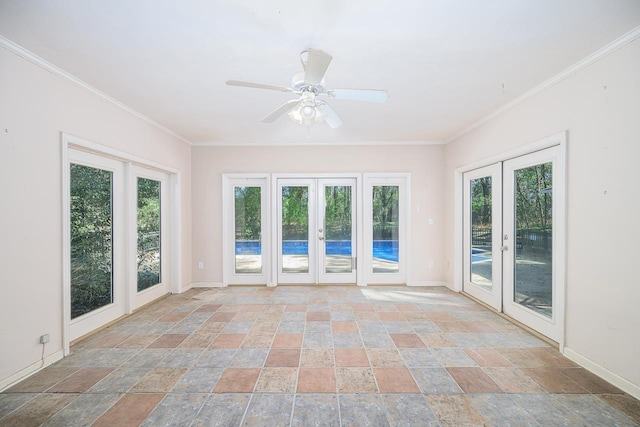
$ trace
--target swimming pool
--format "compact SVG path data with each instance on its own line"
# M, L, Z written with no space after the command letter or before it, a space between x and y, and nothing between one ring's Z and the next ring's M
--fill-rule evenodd
M486 250L477 248L472 248L471 252L471 259L473 264L483 262L492 261L492 258L490 252Z
M398 262L398 240L375 240L373 243L373 257ZM326 241L326 255L339 255L352 256L350 241L334 241ZM294 240L283 242L283 255L301 255L308 254L308 241L301 241ZM236 255L261 255L261 245L259 241L237 241L235 248Z

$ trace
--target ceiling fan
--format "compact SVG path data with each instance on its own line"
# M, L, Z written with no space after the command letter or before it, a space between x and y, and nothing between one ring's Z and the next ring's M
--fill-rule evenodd
M233 80L226 81L226 85L255 88L295 93L300 96L298 98L287 102L264 118L262 122L271 123L286 113L296 123L309 126L324 121L332 128L336 128L344 124L340 118L322 98L329 98L384 103L388 98L387 90L357 89L339 89L325 90L325 83L324 76L333 57L320 50L311 49L301 52L301 60L304 71L295 75L292 80L292 88Z

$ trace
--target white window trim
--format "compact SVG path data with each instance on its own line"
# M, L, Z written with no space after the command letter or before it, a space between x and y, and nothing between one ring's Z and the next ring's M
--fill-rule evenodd
M363 214L363 209L362 174L358 173L274 173L270 174L271 180L271 201L270 214L271 236L278 236L278 223L277 219L278 191L277 185L279 179L297 179L316 178L320 179L327 178L352 178L356 180L356 214L357 218L356 231L357 238L356 247L357 260L356 261L356 284L359 286L365 286L364 275L364 260L361 254L363 254L363 240L361 237L364 229L362 224ZM278 256L271 256L271 279L267 286L276 286L278 282ZM273 237L271 245L271 254L278 254L278 246L277 238Z
M172 265L169 281L169 290L173 293L180 293L184 290L182 280L182 231L181 192L181 172L177 169L94 142L61 131L62 199L62 252L63 256L62 275L62 328L63 350L64 357L70 353L70 289L70 213L68 208L70 201L69 187L70 183L69 164L69 149L88 152L103 157L118 160L124 164L125 174L124 178L128 182L130 165L135 165L163 172L169 175L168 184L168 201L170 205L170 211L169 239L171 243L167 256L167 263ZM133 295L129 292L126 296L130 314ZM125 248L127 259L131 260L131 248ZM125 215L125 221L131 222L130 215ZM130 202L130 196L125 192L125 199ZM126 206L127 212L131 212L131 206ZM128 230L128 223L123 226Z
M566 185L566 159L568 131L561 132L511 150L458 168L454 172L454 252L453 256L454 284L448 285L453 291L462 292L463 268L464 270L463 257L463 174L469 171L555 146L560 146L560 152L558 160L560 167L555 186L564 185L561 207L557 212L562 228L557 235L557 250L558 260L556 268L557 272L555 276L558 282L557 291L557 305L562 311L558 321L562 326L558 343L561 352L564 352L565 344L566 285L566 200L567 196Z
M171 244L169 237L172 222L171 217L169 190L169 174L135 165L130 165L129 170L129 205L132 209L129 209L129 237L128 246L130 260L137 259L137 177L160 181L161 187L161 282L141 291L137 290L137 268L130 268L129 275L129 312L130 312L149 303L171 291L170 287L173 265L169 262L171 251Z
M222 219L222 233L223 249L222 253L223 273L222 285L226 287L230 284L262 284L271 285L270 281L272 264L271 237L269 222L271 200L270 189L270 174L223 174L222 181L222 198L223 202ZM234 265L235 255L235 241L233 233L234 228L234 199L233 186L243 183L254 184L262 188L261 201L262 199L261 215L263 270L262 274L236 274Z
M363 191L364 207L362 223L365 231L362 239L364 250L359 252L364 261L364 280L368 284L411 284L411 173L364 173L363 178ZM372 199L370 190L373 185L384 184L399 185L399 260L399 273L373 273L373 261L372 257L373 239L370 232L372 227Z

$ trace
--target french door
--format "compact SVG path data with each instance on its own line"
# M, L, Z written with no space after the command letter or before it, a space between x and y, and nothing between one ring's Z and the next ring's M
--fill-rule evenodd
M356 178L303 178L299 179L279 178L277 182L277 229L278 283L356 283L356 210Z
M124 223L125 219L124 168L122 162L75 150L69 150L69 235L70 284L69 295L70 313L69 326L70 340L76 339L116 319L126 313L126 269Z
M501 254L502 206L502 164L498 163L493 165L474 170L464 174L464 183L463 194L465 202L465 208L463 216L465 226L464 241L465 250L463 256L465 268L463 283L465 292L484 302L498 311L502 311L502 258Z
M465 173L463 178L464 186L464 243L464 266L463 287L464 291L555 341L559 341L561 333L562 305L560 288L562 279L563 193L564 187L561 168L560 147L556 146Z
M134 296L132 300L132 309L138 308L156 299L169 292L170 263L168 261L168 216L169 211L168 182L168 175L162 172L138 166L131 166L129 193L132 197L129 204L133 212L129 211L130 217L129 247L136 250L131 259L130 294Z

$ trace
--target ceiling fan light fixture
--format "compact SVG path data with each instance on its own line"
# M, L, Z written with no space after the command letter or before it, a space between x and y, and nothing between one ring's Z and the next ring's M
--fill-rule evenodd
M321 110L317 108L317 104L309 105L311 104L304 104L294 109L288 113L289 117L298 124L307 126L311 126L324 121L326 117L326 113Z

